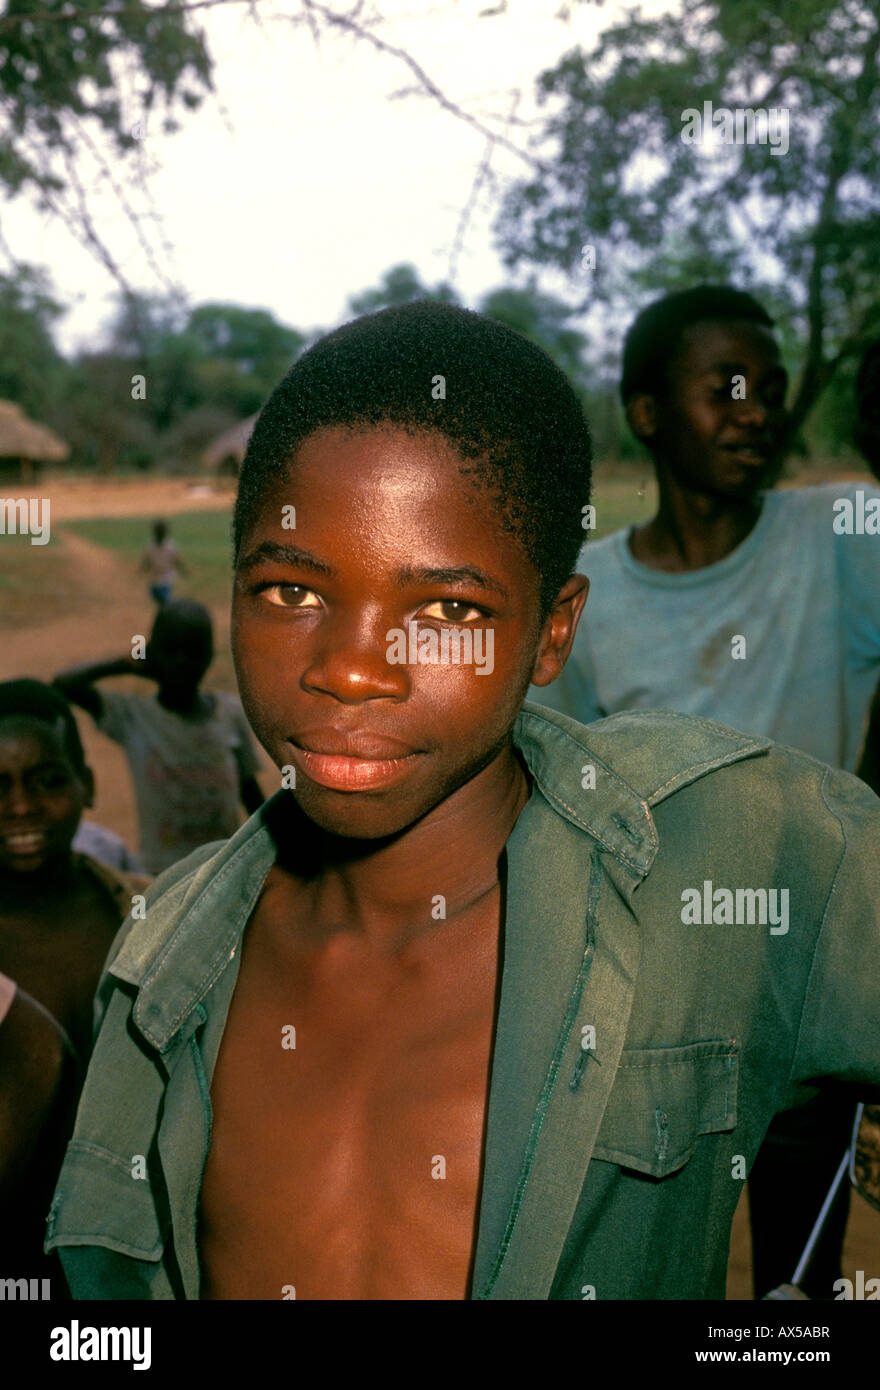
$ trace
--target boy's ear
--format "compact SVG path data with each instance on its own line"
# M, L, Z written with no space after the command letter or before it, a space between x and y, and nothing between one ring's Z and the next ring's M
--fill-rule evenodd
M553 608L545 621L532 674L532 684L539 686L548 685L560 675L570 652L576 629L586 601L589 589L589 581L585 575L575 574L570 576L559 592Z
M656 399L653 395L645 394L638 394L630 397L625 409L626 418L633 432L639 439L647 440L653 437L657 430L657 404Z

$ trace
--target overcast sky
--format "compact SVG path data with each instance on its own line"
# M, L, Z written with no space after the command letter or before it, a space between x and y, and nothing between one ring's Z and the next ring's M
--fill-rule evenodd
M401 63L339 33L326 32L318 49L306 28L293 28L280 17L297 9L293 0L259 0L260 26L249 17L246 3L199 11L215 63L216 100L209 98L198 112L181 114L182 131L167 137L157 121L145 131L146 153L161 166L149 182L174 257L159 256L194 302L224 300L270 308L283 320L302 329L331 325L343 317L347 296L375 283L385 269L401 261L413 262L429 284L446 277L457 224L485 147L482 136L423 96L389 100L390 93L414 81ZM534 77L576 43L588 46L626 7L611 3L573 3L570 24L554 19L561 0L509 0L506 13L496 18L477 18L494 0L380 0L382 12L395 20L379 31L386 40L408 49L450 98L472 113L508 112L511 88L522 89L519 116L535 115ZM62 348L94 347L112 304L113 282L96 261L77 246L68 232L20 198L3 212L3 231L16 256L50 268L59 297L73 307L58 328ZM467 303L509 278L492 243L491 208L482 207L471 222L455 285ZM137 288L160 290L117 204L106 196L97 203L101 233ZM492 167L503 179L526 170L513 155L496 148ZM547 288L564 288L564 282L547 280ZM648 13L670 5L647 3Z

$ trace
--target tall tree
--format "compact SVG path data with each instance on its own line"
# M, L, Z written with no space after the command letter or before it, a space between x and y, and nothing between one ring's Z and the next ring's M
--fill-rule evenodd
M243 373L248 373L270 388L285 373L306 342L305 336L297 330L279 322L270 311L226 303L208 303L197 306L188 317L187 332L195 337L206 357L233 364Z
M54 322L64 311L55 299L47 278L41 270L21 264L9 275L0 275L0 397L14 401L38 419L50 419L61 393L65 365L55 346L52 334Z
M456 293L447 284L439 284L432 289L423 283L415 267L409 263L401 263L385 271L378 285L349 297L348 306L354 315L366 314L383 308L401 305L421 299L433 299L448 303L458 303Z
M761 290L805 346L790 414L793 435L841 364L856 356L880 328L880 297L876 269L880 255L880 9L879 0L803 0L780 8L757 0L682 0L675 13L648 20L635 10L603 32L592 53L576 47L538 78L539 99L551 108L537 142L545 172L511 186L496 226L507 265L553 265L587 281L583 300L631 309L636 298L709 277ZM742 112L739 140L735 114Z
M125 171L138 168L137 154L147 121L157 120L166 131L175 129L175 107L195 108L211 85L211 62L203 37L187 4L154 5L141 0L112 0L98 5L87 0L6 0L0 19L0 187L10 194L36 190L40 205L58 215L82 244L97 255L119 284L125 285L125 275L107 244L90 205L87 170L107 183L134 227L156 270L155 250L146 234L146 219L133 200L137 180Z

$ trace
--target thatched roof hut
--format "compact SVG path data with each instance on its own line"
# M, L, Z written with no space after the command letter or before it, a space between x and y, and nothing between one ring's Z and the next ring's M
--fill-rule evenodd
M216 472L237 474L244 457L249 439L257 418L257 414L237 422L214 439L202 453L202 462L205 468Z
M69 456L71 448L48 428L29 419L20 406L7 400L0 400L0 477L24 479L35 476L41 463L48 462L56 463L65 461Z

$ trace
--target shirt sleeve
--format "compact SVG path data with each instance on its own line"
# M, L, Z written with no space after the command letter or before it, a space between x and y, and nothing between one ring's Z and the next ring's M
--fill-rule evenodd
M842 830L844 849L826 901L823 923L816 946L801 1019L791 1078L792 1082L809 1082L827 1077L860 1084L861 1098L880 1101L880 836L880 800L854 776L828 769L821 789L824 802Z
M102 704L102 711L96 722L98 729L115 742L125 745L129 738L136 722L136 713L135 704L143 697L117 692L108 692L102 689L100 693Z
M841 608L846 624L851 659L858 667L875 665L880 670L880 489L850 484L839 488L839 498L848 500L852 507L853 532L834 535L841 588Z

